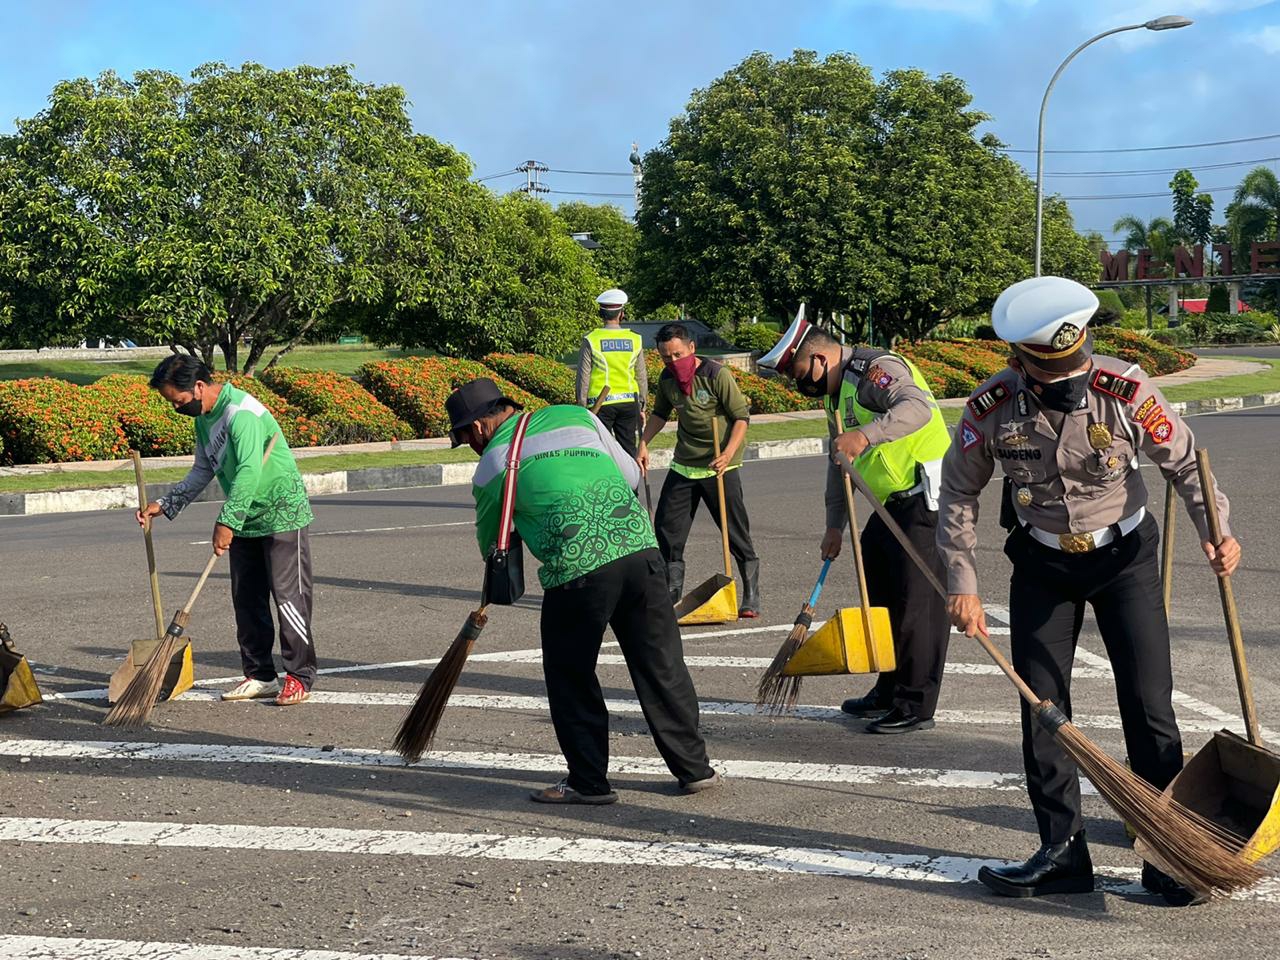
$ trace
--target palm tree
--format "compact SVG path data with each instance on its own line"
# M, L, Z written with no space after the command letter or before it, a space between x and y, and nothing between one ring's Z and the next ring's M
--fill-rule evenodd
M1237 244L1245 244L1254 240L1280 239L1280 178L1269 168L1260 166L1253 169L1245 176L1234 195L1233 201L1226 211L1233 238Z
M1120 218L1113 224L1113 232L1124 235L1123 249L1135 253L1143 249L1151 250L1155 259L1167 260L1172 253L1174 228L1172 223L1168 218L1157 216L1145 223L1136 216L1129 215Z

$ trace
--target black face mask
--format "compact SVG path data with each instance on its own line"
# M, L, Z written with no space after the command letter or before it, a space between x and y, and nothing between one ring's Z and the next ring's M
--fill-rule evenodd
M809 377L803 380L796 379L796 390L804 396L814 398L821 397L827 394L828 365L824 356L816 353L812 356L809 373ZM822 365L822 373L815 378L814 373L820 360Z
M202 401L198 398L194 398L189 401L174 408L176 412L183 415L194 418L202 414Z
M1069 413L1081 407L1086 396L1088 371L1060 380L1049 382L1043 382L1031 377L1024 367L1023 376L1031 387L1032 391L1042 405L1049 409L1064 413Z

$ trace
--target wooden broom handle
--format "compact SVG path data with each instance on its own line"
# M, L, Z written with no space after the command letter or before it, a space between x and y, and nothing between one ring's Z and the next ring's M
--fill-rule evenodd
M946 589L919 553L893 517L874 495L846 456L838 451L833 451L832 456L842 468L846 476L868 500L873 508L885 523L888 529L938 594L945 599L948 595ZM985 630L981 630L975 638L1001 670L1015 686L1022 697L1032 706L1038 708L1044 703L1017 673L1005 657L994 645Z
M1234 670L1249 742L1260 747L1264 746L1245 655L1241 628L1230 576L1216 577L1229 639ZM1211 540L1216 547L1221 544L1223 538L1216 500L1216 491L1207 450L1197 447L1196 460Z
M601 408L611 392L610 387L606 384L591 406L589 412L597 416Z
M157 639L163 636L165 631L164 612L161 596L151 528L151 518L144 519L143 530L149 576L151 597L156 628ZM139 512L145 510L148 502L142 463L139 451L131 449L130 453L134 468L138 494Z
M880 672L881 667L878 648L874 634L869 606L869 599L859 533L852 482L846 471L843 480L849 522L850 540L853 552L855 570L859 599L859 607L865 636L867 643L869 667L872 672Z
M730 558L729 536L727 526L727 515L723 476L719 471L716 475L723 557L726 577L732 578ZM721 451L718 426L718 417L712 416L713 448L715 457L719 458Z

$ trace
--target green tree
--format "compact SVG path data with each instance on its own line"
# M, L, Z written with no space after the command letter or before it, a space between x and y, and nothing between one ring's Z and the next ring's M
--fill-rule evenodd
M1031 273L1034 194L1025 172L999 152L996 140L977 140L974 131L986 116L970 109L971 98L960 79L946 75L934 79L917 70L894 71L877 83L868 69L851 56L798 51L785 61L757 52L692 97L684 113L671 121L668 137L647 156L638 220L637 292L645 303L685 302L693 316L721 324L738 317L791 315L801 300L820 311L865 315L870 302L877 329L899 336L918 336L952 316L983 311L1006 285ZM1046 266L1050 271L1091 278L1096 270L1086 242L1074 232L1065 203L1046 202Z
M587 232L601 247L590 252L597 271L604 280L629 292L633 282L637 240L637 232L634 222L617 207L610 205L599 205L576 201L563 203L556 207L555 213L571 233Z
M1169 185L1173 195L1173 233L1178 241L1187 245L1208 243L1212 232L1213 197L1207 193L1195 194L1199 182L1189 170L1178 170Z
M1243 248L1254 241L1280 239L1280 178L1268 167L1258 167L1248 172L1238 187L1227 210L1227 219L1233 242Z
M1155 217L1145 222L1133 215L1126 215L1116 220L1112 228L1115 233L1124 235L1123 248L1133 253L1146 249L1150 250L1157 259L1166 260L1170 257L1174 243L1175 231L1173 223L1166 217Z
M111 73L57 84L45 109L0 142L0 326L32 343L104 335L156 340L209 359L220 348L228 368L239 367L241 339L250 340L242 368L251 374L270 345L288 349L327 324L349 324L373 310L389 315L426 304L444 312L465 301L474 281L459 265L474 268L486 191L468 182L470 164L461 154L411 130L402 89L359 83L345 66L274 71L249 63L236 70L216 63L199 67L188 81L164 71L143 71L127 81Z

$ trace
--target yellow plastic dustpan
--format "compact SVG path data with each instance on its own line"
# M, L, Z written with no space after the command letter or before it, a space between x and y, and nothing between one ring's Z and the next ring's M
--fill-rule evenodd
M1211 741L1198 751L1168 787L1165 792L1192 810L1247 840L1242 854L1253 862L1280 848L1280 756L1267 749L1263 741L1244 652L1242 634L1230 577L1221 577L1218 582L1248 740L1224 729L1215 733ZM1215 496L1205 498L1212 541L1219 544L1222 540ZM1213 491L1214 485L1206 450L1196 450L1202 490Z
M725 573L715 575L685 596L675 606L674 611L679 625L717 624L736 621L738 617L738 599L731 569L723 477L717 474L717 488L723 557ZM720 454L718 420L713 417L712 422L714 452L717 458Z
M0 622L0 714L42 703L42 697L31 669L25 657L17 652L6 626Z

